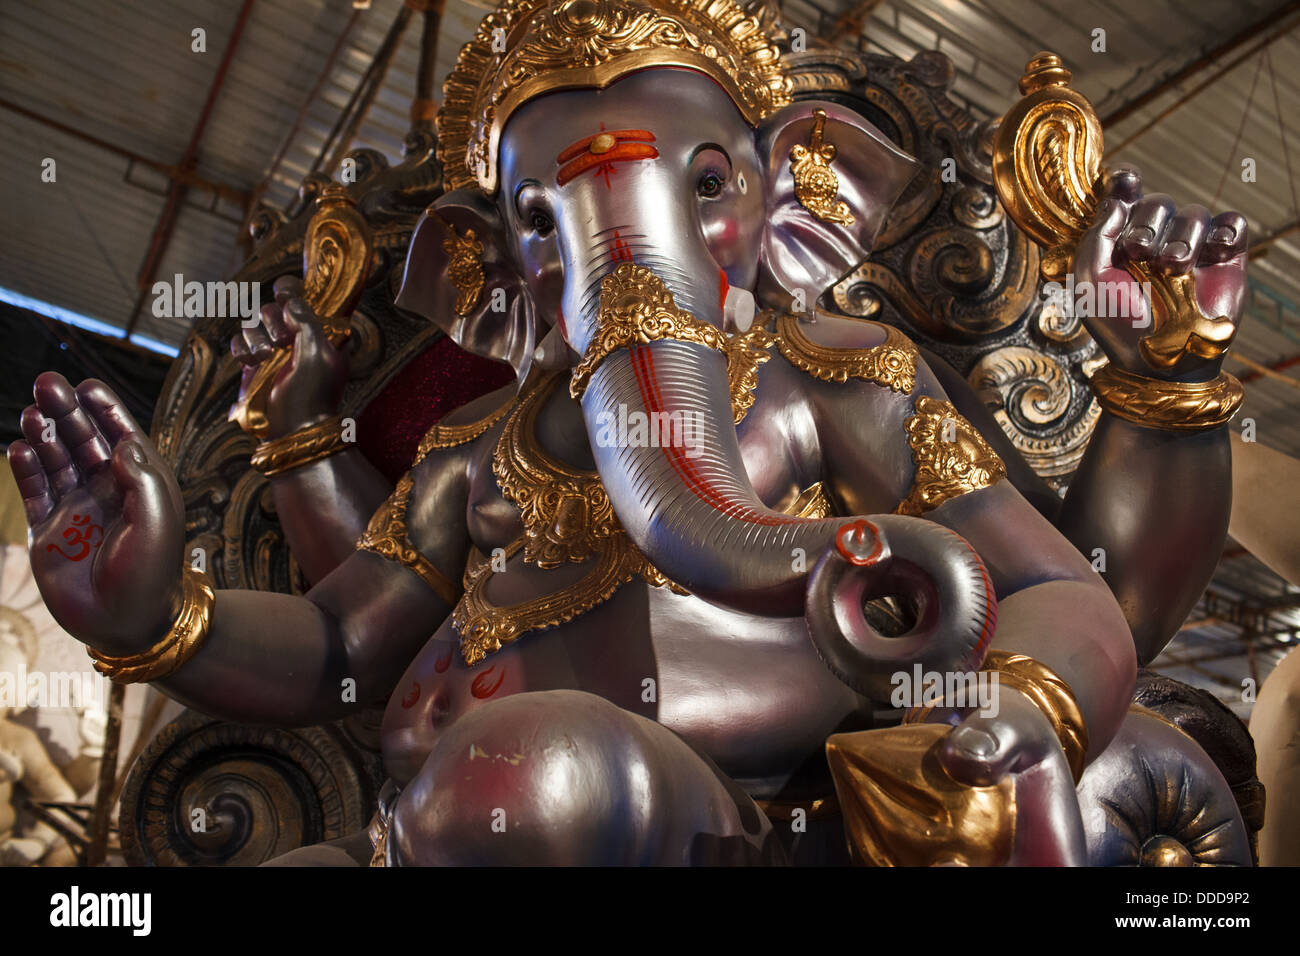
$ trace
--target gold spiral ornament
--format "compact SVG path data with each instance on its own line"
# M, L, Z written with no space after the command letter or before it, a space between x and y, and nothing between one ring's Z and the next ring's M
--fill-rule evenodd
M1018 226L1047 252L1039 264L1044 279L1060 281L1068 270L1073 248L1089 227L1095 211L1102 169L1103 135L1099 119L1087 98L1069 86L1071 75L1055 54L1041 53L1030 60L1018 87L1024 96L1004 117L996 135L993 156L994 185L1005 209Z
M372 255L373 242L368 225L345 188L338 184L329 184L317 198L315 211L304 236L304 300L320 321L331 344L340 346L350 333L348 318L363 288ZM258 366L244 394L231 408L227 419L237 423L244 431L264 439L269 430L266 409L272 385L280 372L290 361L292 349L283 347Z
M1075 247L1093 222L1106 173L1100 162L1104 149L1102 127L1090 100L1070 87L1071 75L1056 54L1043 52L1030 59L1019 85L1023 98L1005 114L995 138L992 166L995 186L1001 202L1016 225L1045 249L1039 270L1046 281L1063 281L1070 269ZM1153 370L1170 371L1187 355L1208 361L1224 354L1235 334L1235 326L1228 316L1206 316L1196 300L1194 280L1190 275L1170 276L1155 271L1146 263L1129 263L1126 271L1152 292L1153 331L1139 342L1142 355Z

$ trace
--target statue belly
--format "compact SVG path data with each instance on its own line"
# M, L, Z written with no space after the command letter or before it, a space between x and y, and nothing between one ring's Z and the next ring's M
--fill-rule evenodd
M863 701L834 678L816 656L800 619L763 619L726 611L700 600L636 581L623 586L612 598L566 625L526 634L472 668L462 662L456 631L446 621L413 662L390 698L383 725L383 752L387 772L401 785L418 773L440 732L469 710L521 691L575 689L597 694L628 710L664 724L709 757L757 798L776 795L796 772L821 759L825 737L850 721L861 726L867 711Z

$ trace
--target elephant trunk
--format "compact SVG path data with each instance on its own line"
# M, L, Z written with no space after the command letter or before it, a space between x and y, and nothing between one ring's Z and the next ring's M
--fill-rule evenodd
M785 618L810 613L810 623L824 632L813 638L832 670L852 686L879 691L879 679L865 674L871 661L922 660L942 669L975 669L982 660L994 630L996 598L979 557L960 536L922 519L891 515L856 520L796 518L769 508L759 499L746 475L734 423L725 355L710 344L652 334L608 352L588 379L581 403L597 467L615 511L631 539L659 570L701 598L745 612ZM917 612L915 627L882 658L884 639L867 625L860 607L849 609L844 595L855 589L866 597L901 594ZM672 316L672 299L662 286L655 304L603 301L594 332L597 342L610 325L613 308ZM822 573L815 608L811 607L807 568L833 552L855 569L853 575ZM649 423L642 434L623 427L623 422Z

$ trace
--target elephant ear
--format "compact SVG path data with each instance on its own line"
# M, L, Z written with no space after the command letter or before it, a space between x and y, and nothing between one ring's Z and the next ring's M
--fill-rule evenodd
M444 194L425 211L418 221L409 246L401 288L394 302L397 306L429 319L468 352L511 364L521 382L526 377L537 345L536 313L531 296L510 255L507 237L497 207L476 190L464 189ZM472 289L481 282L477 295Z
M805 290L805 299L811 306L822 292L867 257L890 209L914 176L920 164L915 158L893 146L880 131L852 110L829 102L804 100L783 108L763 122L758 132L759 155L767 157L766 183L768 216L762 245L759 296L772 304L788 303L794 290ZM836 148L829 167L837 179L837 194L830 204L845 203L852 222L843 223L820 218L798 200L790 151L796 147L810 148L818 109L827 113L821 141Z

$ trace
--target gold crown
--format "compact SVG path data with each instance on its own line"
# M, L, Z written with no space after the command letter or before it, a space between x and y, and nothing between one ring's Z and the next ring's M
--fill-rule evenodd
M497 188L497 154L502 130L515 109L537 96L565 89L602 88L634 71L657 66L687 67L711 76L726 91L751 125L791 101L791 87L765 14L749 15L733 0L508 0L482 21L473 39L462 48L455 67L443 86L444 98L437 120L439 157L449 189L477 184L490 196Z

